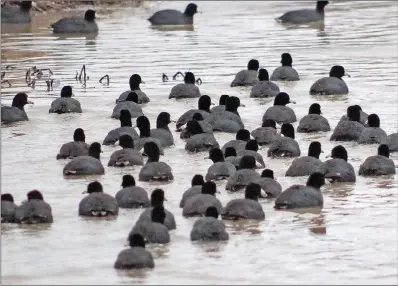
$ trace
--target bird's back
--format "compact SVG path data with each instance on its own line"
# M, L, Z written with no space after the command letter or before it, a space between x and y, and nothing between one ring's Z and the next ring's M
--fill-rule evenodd
M2 106L1 109L1 122L7 123L11 123L19 121L27 121L28 119L28 117L25 111L20 109L16 107L8 106Z
M324 14L320 13L313 9L298 9L300 10L296 10L288 12L282 15L281 17L277 18L277 21L288 24L297 24L295 25L304 24L315 22L322 21L324 20Z
M116 193L115 197L118 203L119 207L126 208L130 208L149 207L150 203L147 192L143 188L135 186L129 186L131 187L126 187Z
M285 123L292 123L296 121L296 116L294 110L287 106L277 105L276 105L268 108L264 114L262 118L263 122L268 119L275 120L278 124Z
M330 131L330 126L328 120L321 115L315 114L309 114L307 115L306 115L300 120L299 125L297 128L297 132L301 132L305 133L310 132L318 132L320 131L325 132Z
M73 17L69 17L63 18L58 21L57 22L50 25L53 30L54 33L90 33L97 32L98 30L98 26L96 22L95 21L91 22L86 21L84 18L75 16Z
M273 141L269 146L269 148L267 152L268 157L295 157L300 156L301 152L299 145L296 140L293 139L289 137L279 137L279 138Z
M80 156L73 159L65 165L64 169L63 170L64 175L81 175L100 174L104 174L104 168L100 160L90 156Z
M224 210L223 218L236 219L264 219L265 215L263 210L260 204L256 201L248 199L234 199L227 204Z
M229 178L225 188L227 190L237 190L245 187L256 180L260 178L261 178L260 174L254 170L250 169L243 169L237 171L231 176Z
M171 9L166 9L157 12L152 15L148 20L153 25L185 25L192 24L193 22L193 18L191 17L186 17L184 14L177 10Z
M53 221L52 211L51 206L47 203L41 200L29 200L24 202L16 209L15 214L15 218L16 222L20 223L24 222L33 223L52 223Z
M93 193L82 199L79 204L79 215L88 216L97 216L95 213L106 212L106 215L118 215L118 206L117 202L115 198L107 194L103 193Z
M30 23L31 21L31 16L29 12L23 11L18 7L2 7L1 10L1 22L4 23L16 24L21 23L19 24Z
M274 83L270 81L258 81L252 88L250 95L250 97L255 98L263 98L274 97L278 94L280 90L278 86Z
M322 207L323 205L323 196L320 190L311 187L300 185L293 185L285 190L276 198L275 203L275 207L278 209L290 209L301 208Z
M133 248L126 249L120 252L114 264L114 268L119 269L133 269L138 268L136 269L147 268L154 268L155 264L152 255L149 251L142 247L131 247Z
M289 66L280 66L274 70L270 78L270 80L275 81L297 81L300 79L298 74L296 70L293 68Z
M205 217L199 219L195 222L192 230L190 236L192 241L201 240L228 240L229 236L225 229L225 223L212 217Z
M380 175L385 175L394 174L396 173L394 161L384 156L379 155L375 155L367 158L364 163L360 165L359 171L359 175L371 176Z
M330 179L337 182L354 182L356 181L356 177L354 169L352 165L344 160L339 158L333 158L335 159L330 159L324 162L318 167L317 172L324 174L325 178Z
M313 95L338 95L347 94L348 92L348 87L344 81L338 78L334 77L325 77L318 80L311 86L310 90L310 94Z
M195 84L186 83L182 83L177 85L172 88L170 93L169 98L177 98L175 99L182 98L197 98L201 96L199 89Z

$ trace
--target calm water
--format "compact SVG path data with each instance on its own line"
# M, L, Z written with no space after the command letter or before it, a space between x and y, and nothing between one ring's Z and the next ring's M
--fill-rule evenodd
M360 104L365 112L378 114L386 133L397 132L397 59L397 3L392 1L341 1L328 4L324 31L313 29L286 29L273 20L288 9L312 6L313 2L229 2L201 2L197 4L203 13L195 16L195 31L162 31L151 29L146 19L156 10L168 7L184 9L187 2L153 2L140 9L126 8L110 11L98 10L99 35L95 37L55 37L46 27L67 13L36 15L32 27L11 31L4 26L1 39L2 71L8 64L16 67L5 74L14 87L2 89L2 104L10 104L13 95L23 90L36 104L26 108L30 121L2 128L2 192L11 192L18 203L25 199L26 192L38 188L53 208L54 222L51 226L22 227L13 225L2 225L2 283L7 284L229 284L397 284L397 177L369 178L357 177L356 184L327 185L322 189L326 205L319 214L302 214L273 211L273 201L262 203L266 216L265 222L227 223L230 239L227 243L196 244L188 238L195 219L184 219L178 206L182 193L189 187L192 176L197 173L204 174L212 162L205 160L206 153L187 155L179 135L175 132L176 147L166 150L163 160L173 167L175 182L163 186L167 198L166 207L175 214L178 229L171 233L172 242L166 246L148 246L155 258L156 268L151 271L116 272L113 264L141 210L121 210L117 220L93 221L78 217L77 208L87 184L95 178L102 183L106 192L114 195L120 188L122 174L138 176L139 168L106 168L106 175L73 180L62 177L62 169L66 162L54 159L61 145L71 140L75 127L85 128L87 142L102 141L108 132L120 124L110 117L117 96L127 88L130 75L138 72L145 82L141 87L152 100L143 110L154 125L158 112L169 111L175 120L186 110L195 107L197 100L176 101L167 99L170 90L177 82L170 77L176 72L190 70L203 80L201 93L210 95L216 103L221 94L238 95L246 107L239 110L247 129L252 130L260 125L262 116L272 102L249 99L250 89L228 87L235 73L246 66L248 59L255 58L270 72L279 65L281 52L290 52L302 80L295 83L280 83L281 90L288 92L297 103L293 107L299 119L306 114L310 104L318 100L333 129L349 104ZM317 79L329 73L331 65L342 64L352 77L346 79L351 92L348 96L323 99L308 96L309 87ZM81 102L84 114L59 115L47 114L50 104L64 85L72 85L77 99ZM34 90L26 86L24 79L26 69L33 66L51 69L54 73L54 91L47 92L45 83L39 82ZM305 183L306 178L286 178L282 176L292 160L268 160L264 147L260 152L284 188L296 183ZM343 143L349 152L349 160L357 171L362 161L377 152L377 146L359 146L354 143ZM297 135L303 155L312 140L319 140L324 148L323 161L336 143L328 141L329 134ZM73 78L84 63L90 78L85 87ZM225 183L220 183L218 196L223 204L243 194L229 194L223 191ZM106 165L111 153L119 147L104 147L102 162ZM235 136L228 134L216 134L221 145ZM110 86L101 85L98 81L105 73L110 75ZM150 192L159 185L138 183ZM162 83L161 74L166 73L170 78L170 82ZM398 154L393 154L393 158L398 165Z

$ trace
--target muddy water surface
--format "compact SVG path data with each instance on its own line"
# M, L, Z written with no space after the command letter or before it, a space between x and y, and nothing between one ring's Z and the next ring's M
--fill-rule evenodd
M312 6L311 1L289 2L206 1L197 3L202 14L195 15L195 30L165 31L151 29L146 19L156 10L169 7L184 9L186 2L151 2L144 8L127 8L98 11L99 35L60 37L52 34L47 26L68 13L36 15L31 27L2 27L1 47L2 70L8 65L15 66L5 74L12 84L12 88L1 88L2 104L11 104L12 96L21 91L27 92L35 104L26 108L30 121L2 127L1 166L1 191L12 193L18 203L25 199L26 193L35 188L41 191L53 208L54 222L51 226L22 227L2 224L1 246L2 280L4 284L213 284L397 284L397 177L368 178L358 177L355 184L326 185L323 189L325 205L320 214L274 212L272 202L261 202L267 216L263 222L227 223L230 239L227 243L196 244L188 238L195 219L184 219L178 206L182 193L189 187L192 176L197 173L204 174L211 164L203 153L188 156L178 133L174 133L176 146L166 150L163 160L172 166L175 178L173 183L160 186L165 190L167 199L166 207L175 214L178 229L171 233L171 243L166 246L147 246L155 257L156 269L149 271L116 272L112 267L118 252L123 249L127 235L141 210L121 210L117 220L94 221L78 218L77 207L88 182L97 179L102 183L106 192L114 195L120 188L122 174L138 176L139 168L106 168L106 175L70 180L61 176L65 162L54 159L61 145L72 140L74 128L83 127L88 142L102 141L108 132L120 124L110 117L117 96L128 88L130 74L139 73L145 82L142 87L152 101L142 109L154 125L158 112L169 111L175 120L186 110L197 106L196 100L167 100L170 90L177 82L170 78L177 71L192 71L204 81L200 92L210 95L215 103L221 94L237 95L246 106L239 111L249 131L260 126L263 113L272 103L268 100L254 100L249 98L250 89L228 87L235 73L246 66L248 59L255 58L271 73L279 64L281 52L290 52L301 78L300 82L279 84L297 103L293 107L299 119L306 114L311 103L318 101L333 130L348 105L360 104L365 112L379 114L382 128L389 134L397 131L397 75L397 21L398 13L397 4L392 1L339 1L327 5L324 31L311 28L287 29L273 19L289 9ZM309 88L315 80L327 74L334 64L343 65L351 77L346 79L351 94L342 97L316 98L308 94ZM49 106L64 85L73 85L75 97L82 103L83 114L58 115L48 114ZM55 89L47 93L45 82L37 82L35 89L26 86L24 79L25 70L33 66L52 69ZM291 161L266 159L266 147L260 151L284 188L296 183L305 183L306 178L288 178L283 176ZM360 146L355 143L343 143L349 153L349 160L357 171L362 161L377 152L377 146ZM319 139L325 152L320 156L323 161L336 144L329 141L330 133L309 135L296 134L304 155L311 141ZM85 85L75 81L74 76L85 63L89 79ZM223 204L242 195L224 193L224 183L219 183L219 197ZM115 147L105 147L101 158L105 166ZM235 136L227 134L216 134L221 145ZM107 73L110 77L110 86L102 85L97 81ZM138 183L150 192L159 185ZM161 73L166 73L171 81L162 84ZM391 157L397 162L397 153Z

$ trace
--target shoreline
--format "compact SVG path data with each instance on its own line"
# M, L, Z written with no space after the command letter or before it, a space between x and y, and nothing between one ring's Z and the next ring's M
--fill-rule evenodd
M84 0L80 1L72 0L43 1L33 1L37 5L34 7L32 7L32 13L42 13L54 11L59 11L66 10L75 9L79 7L86 7L91 6L95 8L96 7L108 8L109 7L120 7L124 6L139 7L143 4L145 0L102 0L90 1ZM16 6L21 1L2 1L2 6Z

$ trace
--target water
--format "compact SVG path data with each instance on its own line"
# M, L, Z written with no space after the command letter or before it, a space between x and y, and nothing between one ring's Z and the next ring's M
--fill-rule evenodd
M127 89L130 75L138 72L145 82L141 88L152 100L143 110L154 126L158 112L169 111L175 120L186 110L197 106L196 100L168 101L169 91L177 82L170 78L175 72L190 70L203 80L201 93L210 95L216 103L221 94L238 95L246 106L240 111L247 129L252 130L260 125L262 116L272 102L249 99L250 89L228 87L235 73L246 66L248 59L255 58L270 72L279 65L281 52L290 52L302 80L295 83L279 83L281 90L288 92L297 103L293 107L299 119L306 114L311 103L318 100L333 129L349 104L360 104L365 112L379 114L384 130L389 134L397 131L397 15L397 3L388 1L338 1L328 5L324 31L313 29L286 29L273 20L288 9L312 6L313 2L229 2L200 2L198 6L203 13L195 15L195 31L160 31L149 28L146 19L156 10L167 7L184 9L186 2L151 2L141 9L125 8L98 11L99 37L60 37L52 35L47 27L62 16L73 13L40 14L35 17L31 27L11 33L4 25L2 35L2 70L8 65L16 66L5 74L14 87L2 89L2 104L10 104L15 92L27 92L36 105L26 107L30 121L2 128L2 192L11 192L18 203L26 198L26 193L35 188L40 190L53 209L54 223L50 226L23 227L12 225L2 225L2 279L4 284L208 284L397 284L397 177L369 178L358 177L355 184L329 185L323 188L325 206L319 214L302 214L273 211L273 201L262 203L266 216L266 221L242 224L226 222L231 239L226 243L197 244L190 241L189 234L195 219L184 219L178 206L182 193L189 187L192 176L197 173L204 174L212 162L204 160L206 154L187 155L178 133L174 133L176 146L166 150L163 160L172 166L175 177L174 183L160 186L165 189L167 200L166 207L175 214L178 229L171 233L171 244L160 247L148 246L155 258L156 268L150 271L117 272L112 268L118 252L123 249L127 235L141 211L121 209L118 219L109 221L94 221L78 218L77 207L88 182L97 179L103 184L105 191L113 195L120 189L122 174L132 174L137 177L140 168L106 168L106 175L73 180L63 178L62 169L66 162L54 159L61 145L72 140L73 130L78 127L84 128L88 142L102 141L108 132L120 124L109 116L119 94ZM308 94L309 87L317 79L329 73L331 65L342 64L352 77L346 79L351 92L348 96L319 99ZM76 97L82 104L84 114L59 115L48 114L50 103L60 92L61 87L68 84L73 86ZM51 69L54 73L54 91L47 92L45 82L39 82L34 90L26 86L24 79L26 69L33 66ZM287 178L283 176L292 160L268 160L265 147L260 151L284 188L296 183L305 183L306 178ZM354 143L342 143L349 150L349 160L357 171L364 159L376 153L377 146L359 146ZM303 154L312 140L320 140L325 152L320 156L323 161L336 144L329 141L330 133L312 135L296 134ZM90 78L85 88L73 78L84 63ZM242 195L223 192L218 196L223 204ZM105 147L101 158L105 166L115 147ZM235 136L227 134L216 134L221 145ZM102 85L97 81L107 73L110 77L110 86ZM159 185L138 183L150 192ZM166 84L161 81L162 72L171 79ZM391 156L398 164L398 154Z

